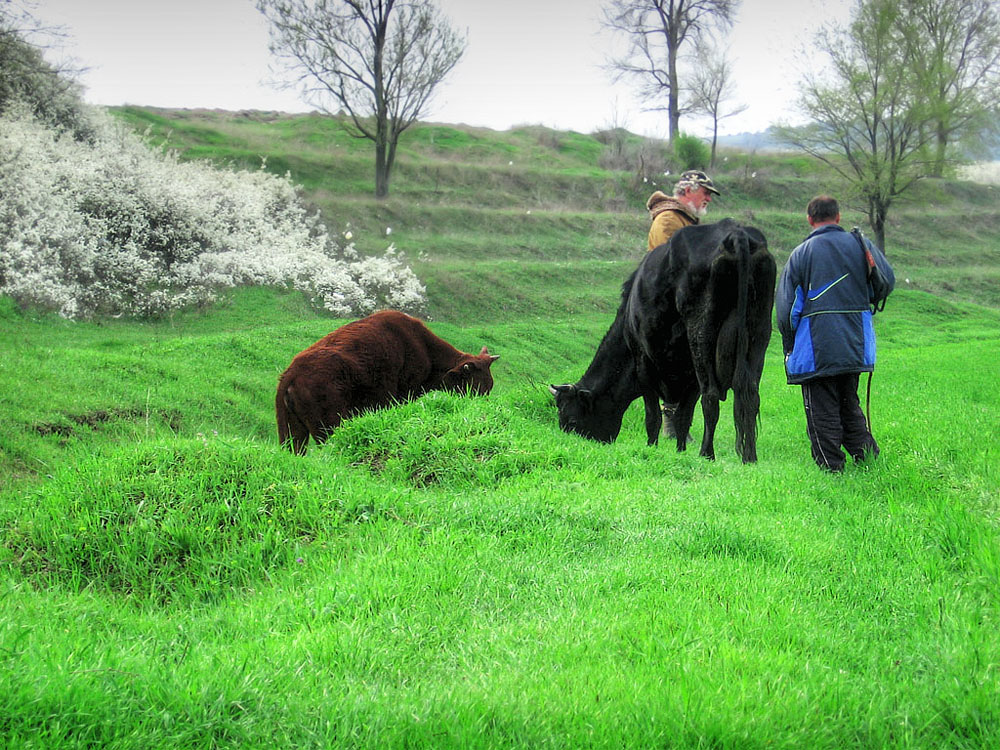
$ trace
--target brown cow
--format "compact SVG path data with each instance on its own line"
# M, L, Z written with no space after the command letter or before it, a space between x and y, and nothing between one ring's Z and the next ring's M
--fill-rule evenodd
M484 345L479 355L463 353L431 332L420 320L395 310L384 310L341 327L298 354L280 378L275 399L279 441L298 454L304 454L310 436L320 445L345 418L415 398L430 390L444 390L485 395L493 388L490 366L499 356L490 355Z

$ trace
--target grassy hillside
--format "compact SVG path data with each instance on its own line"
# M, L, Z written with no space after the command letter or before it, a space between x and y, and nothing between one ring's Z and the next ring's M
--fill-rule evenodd
M639 209L650 187L630 172L601 169L607 148L594 137L529 128L503 133L426 125L409 134L390 200L373 202L365 152L321 118L125 110L122 114L199 157L293 170L334 227L348 222L373 252L383 249L385 226L428 284L435 332L463 350L497 352L494 392L483 399L440 394L348 421L323 447L296 458L276 445L273 406L276 379L294 354L343 322L314 312L299 294L257 288L237 290L221 305L157 320L68 321L0 303L0 744L12 748L625 748L991 748L1000 745L1000 524L999 399L994 365L1000 334L994 205L985 189L954 182L921 185L925 203L899 214L919 228L889 251L904 282L876 323L880 347L870 412L883 455L834 477L811 463L799 390L785 385L777 338L770 342L761 389L760 463L745 466L736 458L729 402L723 404L714 462L645 442L641 404L631 406L616 444L602 445L560 432L547 384L578 379L612 319L621 281L644 251L645 218ZM733 154L719 172L727 209L764 227L780 259L802 237L801 204L822 186L822 176L797 157Z
M418 124L403 134L388 200L374 200L371 143L348 137L333 119L319 116L123 108L116 113L156 141L178 150L184 158L200 158L291 173L335 231L349 224L360 249L378 253L391 241L406 254L429 290L431 318L445 320L496 320L514 316L616 309L618 287L644 253L648 223L643 204L653 189L673 186L662 171L684 168L672 162L664 145L623 132L588 135L527 126L504 132L436 124ZM887 250L903 287L925 290L949 298L1000 307L1000 194L996 186L928 179L894 208L887 232ZM724 151L714 175L725 195L712 205L712 218L731 216L761 228L780 262L807 233L804 206L815 193L836 189L828 172L801 155ZM861 211L845 203L844 223L864 226ZM539 297L524 293L526 276ZM637 167L640 148L646 170Z

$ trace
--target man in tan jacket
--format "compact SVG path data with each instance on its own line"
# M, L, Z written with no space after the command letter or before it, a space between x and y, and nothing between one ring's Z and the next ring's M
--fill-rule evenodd
M720 194L707 174L699 170L689 170L682 173L674 188L673 197L667 195L661 191L654 192L648 200L646 206L650 213L651 223L648 238L648 249L651 250L660 245L666 243L675 232L682 227L697 224L706 215L708 206L714 195Z
M648 200L646 206L650 213L651 224L648 236L648 251L665 244L676 231L683 227L697 224L707 213L707 209L713 195L721 195L709 176L701 170L687 170L681 174L671 197L660 191L654 192ZM664 403L663 408L663 434L671 438L675 437L672 422L672 417L678 405Z

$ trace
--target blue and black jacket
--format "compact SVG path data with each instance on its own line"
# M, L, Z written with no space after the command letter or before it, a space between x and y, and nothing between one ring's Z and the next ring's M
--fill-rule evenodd
M836 224L827 224L816 229L792 252L781 273L775 300L777 327L781 333L788 383L797 384L819 377L874 371L876 356L875 337L869 299L866 259L854 236ZM883 253L865 239L876 262L894 286L894 274Z

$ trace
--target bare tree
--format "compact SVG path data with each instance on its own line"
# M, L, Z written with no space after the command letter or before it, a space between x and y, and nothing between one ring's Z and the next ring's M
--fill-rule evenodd
M948 146L964 137L979 137L995 122L1000 109L1000 9L996 0L905 0L901 3L903 28L913 52L913 65L930 107L930 127L934 129L935 153L932 175L941 176L946 165Z
M56 127L69 131L78 139L87 139L93 135L92 126L85 114L82 99L82 87L75 81L82 69L66 63L52 64L45 57L46 51L57 46L65 35L62 29L43 25L31 14L29 4L0 0L0 113L16 101L27 105L36 117Z
M647 101L656 101L666 97L671 141L677 136L682 109L680 103L680 85L677 67L682 48L689 42L706 33L713 27L729 28L741 0L607 0L604 10L604 26L625 35L628 40L628 50L623 57L611 61L610 66L615 73L615 81L625 77L636 79L640 82L640 95Z
M375 149L375 195L380 198L387 196L399 135L422 116L435 89L461 58L466 45L465 37L455 32L429 0L257 0L257 8L271 22L271 51L284 62L295 79L290 85L300 85L308 102L330 115L342 110L350 119L349 129L357 136L373 141Z
M699 56L699 64L692 75L688 89L690 93L690 104L689 109L692 114L702 114L712 119L711 168L715 167L719 121L743 113L749 107L745 104L740 104L728 109L728 104L735 94L731 63L723 53L713 50Z
M848 29L823 28L817 36L817 46L831 61L829 80L810 73L804 80L800 106L813 122L802 128L779 128L778 136L822 161L842 176L866 204L866 212L878 245L885 249L885 224L893 202L927 172L926 149L930 135L925 127L930 111L914 71L913 50L901 30L898 0L860 0Z

